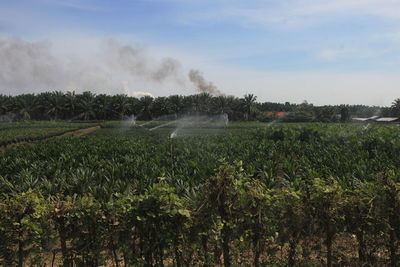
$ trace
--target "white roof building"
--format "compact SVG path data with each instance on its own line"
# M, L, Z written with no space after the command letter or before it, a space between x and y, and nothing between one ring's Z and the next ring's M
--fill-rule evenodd
M355 122L370 122L387 123L400 122L400 118L398 117L387 117L371 116L373 117L365 118L352 118L352 121Z
M382 117L375 120L377 122L395 122L400 121L400 118L396 117Z

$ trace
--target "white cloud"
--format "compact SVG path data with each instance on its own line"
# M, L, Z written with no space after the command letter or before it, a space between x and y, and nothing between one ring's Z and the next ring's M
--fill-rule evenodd
M225 93L242 96L246 93L255 93L260 101L283 102L301 103L304 100L318 105L331 104L357 104L389 106L393 100L399 97L398 88L400 81L400 77L394 73L329 73L318 71L290 72L271 72L253 71L224 68L214 75L210 75L210 78L216 82Z
M319 52L318 56L320 59L329 60L334 60L338 58L342 52L342 51L330 49L325 49Z
M186 14L184 16L187 21L194 20L203 20L212 19L216 20L227 19L233 19L236 21L247 25L252 23L266 26L285 27L293 27L297 28L316 24L327 21L338 19L345 16L366 15L395 20L400 20L400 1L396 0L299 0L295 1L289 0L259 0L253 1L249 4L243 5L244 1L227 1L221 0L216 2L221 3L218 7L201 12Z
M91 11L97 11L104 10L106 9L100 6L100 5L95 3L95 1L85 0L39 0L45 4L49 4L58 6L63 7L71 8L73 9Z
M393 32L380 33L374 34L372 35L372 39L375 41L389 41L394 43L397 45L398 42L400 42L400 31L391 31Z
M373 56L377 56L377 52L366 48L357 48L359 49L351 48L340 47L336 49L323 49L317 53L316 57L321 60L326 61L334 61L346 59L363 59L368 58ZM384 52L385 51L381 51L379 54Z

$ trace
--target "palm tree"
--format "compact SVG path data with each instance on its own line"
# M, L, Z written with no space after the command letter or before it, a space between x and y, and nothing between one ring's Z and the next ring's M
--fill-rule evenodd
M79 117L83 119L84 120L95 119L97 114L96 113L95 96L92 92L87 91L79 95L78 101L79 113Z
M395 116L400 116L400 98L396 99L392 102L391 111L392 109L392 115Z
M56 120L62 118L60 117L65 117L65 112L64 114L65 108L65 100L64 93L60 92L61 91L57 91L49 94L46 100L45 107L46 108L46 112L52 119Z
M95 97L95 103L96 117L99 119L105 120L108 119L112 119L116 116L112 116L115 114L111 114L112 108L112 101L111 97L105 94L100 94Z
M22 95L16 96L14 99L14 110L22 119L26 120L30 120L34 112L40 108L40 106L34 94L24 94Z
M153 102L151 106L151 112L155 117L159 117L163 115L167 115L171 113L171 106L169 101L168 98L164 97L157 97Z
M142 115L145 120L147 119L151 120L153 116L152 115L151 110L151 106L153 102L154 99L152 97L148 96L143 96L145 97L140 98L141 112Z
M210 113L211 109L212 99L213 98L211 94L207 93L202 93L200 94L199 95L199 101L200 111L203 113Z
M184 109L183 97L179 95L173 95L168 97L168 100L171 106L171 111L176 114L182 113L182 112Z
M131 115L134 114L137 116L139 116L141 111L141 101L137 98L133 97L129 97L128 100L129 106L128 104L129 110L128 108L127 113Z
M199 95L190 95L185 97L183 103L184 101L185 111L187 113L198 113L200 109L200 106Z
M121 95L116 95L112 97L112 110L118 115L118 119L122 119L126 114L129 109L129 106L130 104L128 100L128 96L127 95L119 94Z
M252 94L245 94L243 100L243 107L246 121L247 120L249 120L251 116L251 115L255 110L254 108L257 97Z
M229 98L225 96L220 96L213 98L212 104L214 112L220 114L229 113L231 112L230 101L231 103L231 98Z
M200 94L188 96L185 98L186 106L187 111L190 111L195 114L208 113L211 111L212 96L210 94L206 93L202 93Z
M76 115L76 110L78 105L77 98L75 92L76 91L68 91L64 96L65 100L65 104L64 108L67 114L67 117L72 118L74 118Z
M0 115L5 114L9 112L11 108L11 101L10 103L11 98L10 96L0 95Z

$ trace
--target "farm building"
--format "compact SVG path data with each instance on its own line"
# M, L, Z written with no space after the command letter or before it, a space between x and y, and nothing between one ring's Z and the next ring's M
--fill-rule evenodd
M359 118L355 117L357 118L352 118L351 121L354 122L368 122L366 121L370 118Z
M375 121L379 123L391 123L400 122L400 118L396 117L382 117L375 120Z
M380 117L378 116L371 116L373 117L363 118L358 118L358 117L350 119L354 122L376 122L374 121Z

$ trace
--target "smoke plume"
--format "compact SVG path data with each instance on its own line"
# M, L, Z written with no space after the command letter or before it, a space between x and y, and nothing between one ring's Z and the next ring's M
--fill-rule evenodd
M195 70L191 69L189 73L189 78L191 82L195 84L199 92L206 93L208 93L212 95L222 95L222 94L218 89L212 82L208 82L203 76L203 75L199 70Z
M214 94L220 94L216 86L206 80L198 70L191 70L188 78L183 72L179 61L170 57L155 59L148 55L144 49L138 46L122 44L114 39L103 40L97 47L93 47L93 54L81 54L77 51L67 54L54 51L50 43L40 42L30 42L14 38L0 38L0 93L7 94L16 94L30 92L34 93L55 90L74 90L79 91L92 90L96 92L117 93L124 93L134 96L152 95L141 91L144 86L154 85L165 86L173 84L185 87L188 81L192 82L199 91Z
M177 83L181 80L180 64L177 60L170 58L164 58L159 61L161 62L154 62L152 58L148 57L143 49L129 45L122 45L113 39L109 39L103 44L102 49L104 50L107 64L120 72L125 72L133 76L142 78L143 79L154 82L162 82L170 78L174 79Z

